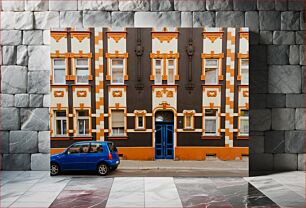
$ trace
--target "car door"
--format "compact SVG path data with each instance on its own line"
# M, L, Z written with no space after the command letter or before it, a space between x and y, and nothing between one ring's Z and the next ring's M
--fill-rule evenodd
M102 160L106 160L107 159L106 156L107 154L103 148L103 147L102 143L95 142L91 142L89 152L87 157L87 161L88 169L91 170L96 170L97 164L98 162Z
M85 142L83 143L74 144L68 148L65 155L61 159L61 165L63 170L86 170L87 168L87 158L89 147L89 142Z

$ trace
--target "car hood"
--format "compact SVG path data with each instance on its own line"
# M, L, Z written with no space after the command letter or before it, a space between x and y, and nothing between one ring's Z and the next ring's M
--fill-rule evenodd
M51 159L55 158L53 159L57 158L60 158L63 154L64 153L61 153L57 154L51 155Z

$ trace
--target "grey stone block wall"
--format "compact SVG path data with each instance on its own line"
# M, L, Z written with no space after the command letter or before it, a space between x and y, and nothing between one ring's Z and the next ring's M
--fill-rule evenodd
M234 27L249 27L251 32L250 37L250 148L250 171L261 171L304 170L305 113L304 90L304 1L300 0L198 0L110 0L106 1L76 0L63 1L51 0L38 0L34 1L18 0L14 1L2 1L1 10L1 34L0 38L1 50L1 98L0 107L1 119L0 126L2 167L6 170L38 170L47 169L49 149L48 135L49 125L49 61L49 36L49 27L57 28L70 26L85 27L96 26L131 27L157 27L161 26L190 27L211 26Z

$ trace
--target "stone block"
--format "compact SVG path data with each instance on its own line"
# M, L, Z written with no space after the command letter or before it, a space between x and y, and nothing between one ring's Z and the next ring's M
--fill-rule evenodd
M1 37L0 35L1 40L1 44L4 45L20 45L22 41L22 38L21 31L17 30L2 30L1 33Z
M1 12L0 17L1 15L1 21L0 19L1 25L1 29L14 29L15 27L15 21L14 23L15 16L15 12Z
M20 131L11 131L10 134L10 144L9 142L10 153L34 153L38 152L38 139L37 132L35 131L22 131L18 130Z
M296 108L295 115L295 129L298 130L305 130L305 108Z
M306 167L305 163L306 159L305 161L306 154L298 154L298 171L305 171L305 167Z
M191 12L181 12L181 27L192 27L193 25L193 13Z
M294 32L284 31L274 31L273 36L273 44L280 45L288 45L295 44L295 34Z
M289 46L285 45L269 45L267 48L267 63L271 65L284 65L289 63Z
M150 0L119 0L119 10L122 11L149 11L150 9Z
M26 170L30 170L31 161L31 157L30 154L4 154L2 160L3 158L3 170L13 170L17 171Z
M16 94L15 97L15 107L28 107L29 105L29 95L27 94Z
M16 60L17 65L25 66L28 65L28 50L27 46L23 45L19 45L18 47L17 45L17 62Z
M157 0L159 1L154 0L150 0L151 5L150 10L153 11L169 11L174 10L174 0Z
M244 1L238 0L233 0L233 2L234 10L243 11L249 11L256 10L257 8L257 2L253 0L242 0Z
M174 11L172 12L137 12L135 13L134 26L137 27L162 27L166 26L171 27L178 27L181 25L180 21L181 17L180 16L180 12L176 12Z
M306 88L305 90L306 86L305 88L305 83L304 83L306 79L305 66L300 67L302 68L302 77L301 75L302 81L302 93L306 94L304 93L306 93Z
M264 153L264 136L250 136L249 143L249 148L250 154L259 153Z
M186 1L178 0L174 0L174 10L183 11L204 11L205 9L205 0L200 0Z
M249 171L269 171L273 170L273 154L250 154L249 159Z
M32 154L31 157L31 170L38 171L46 171L50 170L50 154L43 154L39 153L37 154Z
M305 131L286 131L285 134L285 152L288 153L304 153L305 151Z
M259 22L258 12L254 11L248 11L250 12L245 12L245 27L249 27L249 30L253 32L258 32L259 30L259 24L258 20Z
M251 75L252 72L253 74L255 70L253 70L251 69L255 69L258 71L259 69L263 69L267 68L267 46L259 45L252 45L252 47L250 47L250 69L250 75ZM252 76L250 76L250 79L251 81L252 77Z
M304 9L304 0L297 0L291 1L293 0L288 0L288 9L290 10L299 11L303 11Z
M268 74L267 70L256 70L258 71L252 70L254 71L250 71L250 76L249 83L250 81L250 86L254 86L250 88L250 94L252 95L255 93L267 93L268 91Z
M30 30L34 28L34 17L32 12L16 12L15 15L15 29Z
M265 153L284 153L285 151L285 131L267 131L266 133L265 131L265 136L264 145Z
M9 153L9 135L10 135L9 131L0 131L0 152L1 154L5 153Z
M113 28L120 27L133 27L134 25L134 12L112 12L111 17L112 22L112 26ZM110 17L109 18L110 20Z
M44 95L43 102L43 107L50 107L50 95Z
M43 30L43 44L46 45L50 45L50 39L51 35L50 37L51 33L50 35L50 30Z
M257 0L257 9L260 10L274 10L275 6L275 2L272 0L265 1L261 0Z
M58 1L50 0L49 3L49 8L50 12L52 10L58 11L73 10L77 10L78 8L78 1L76 0L62 1Z
M34 93L45 94L49 94L50 92L50 72L48 71L32 71L34 72L29 72L28 77L28 85L27 87L28 93Z
M245 23L244 24L245 20L244 13L239 11L220 11L216 12L216 26L219 27L244 27Z
M300 50L298 45L292 45L290 46L289 57L289 62L291 65L295 65L299 64L300 60L300 56L299 54Z
M272 31L260 31L260 43L263 44L272 44L273 40L273 38Z
M23 0L19 0L21 1L5 1L1 2L2 6L2 10L5 11L24 11L25 7L25 1Z
M214 12L210 12L206 11L208 12L193 12L193 26L196 27L214 27L215 25L215 14Z
M80 11L61 11L60 14L60 28L73 27L78 27L82 28L83 27L82 18L82 12ZM85 14L87 13L84 13L84 17L85 19Z
M25 10L28 11L47 11L49 8L49 0L26 0L25 5Z
M59 21L60 17L59 12L55 11L47 11L45 12L34 12L35 25L35 29L50 29L51 27L54 28L59 28L60 26Z
M300 65L306 65L304 59L305 61L304 57L305 59L305 52L304 45L300 45Z
M106 1L102 0L97 1L79 0L78 3L78 9L81 10L89 10L98 11L102 10L113 11L117 11L118 9L118 4L119 6L118 0L110 0Z
M287 108L273 108L272 111L272 129L275 130L294 130L295 113L295 109Z
M271 110L267 109L251 109L250 112L250 116L249 120L250 130L253 131L265 131L270 129L271 127Z
M38 94L30 94L30 103L29 107L43 107L43 99L44 95Z
M27 71L26 67L18 66L2 66L1 69L1 87L2 93L13 94L20 93L24 93L26 92L27 84Z
M275 154L273 159L274 165L274 170L283 171L296 171L298 167L296 166L298 165L297 158L298 155L296 154Z
M0 122L0 130L16 130L20 129L20 123L19 110L16 108L0 108L0 110L1 120L6 122Z
M48 131L49 129L49 109L47 108L36 108L34 109L21 109L20 116L21 114L21 128L22 130L37 131Z
M50 153L50 131L40 131L38 134L38 149L40 153L44 153L46 154Z
M40 30L30 30L28 31L24 31L23 34L23 44L28 45L39 45L43 44L43 40L42 31Z
M281 28L281 16L280 12L276 11L259 11L259 22L260 30L265 30L269 31L280 30Z
M14 65L16 64L17 54L16 46L3 46L2 49L2 64L5 65Z
M304 45L304 31L299 31L295 32L296 36L295 35L296 39L296 44L302 45L303 43Z
M275 10L282 11L286 11L288 7L287 4L287 0L275 0Z
M254 94L256 93L252 94L253 95L249 97L250 110L251 109L262 109L266 108L266 96L267 98L266 94Z
M304 12L300 12L300 28L301 30L305 30L305 21Z
M300 28L300 13L298 12L294 12L286 11L281 13L281 29L284 30L299 30Z
M40 70L38 71L45 70L50 70L50 50L49 46L29 46L28 49L29 58L28 67L29 71L33 71Z
M208 10L217 11L219 10L224 11L229 10L233 10L233 4L232 0L206 0L206 9Z
M0 106L3 107L14 107L14 95L10 94L0 94Z
M301 108L305 107L305 99L304 94L286 94L286 107L293 108Z
M111 25L111 14L110 12L100 11L84 11L83 14L83 21L84 27L110 27ZM124 21L126 21L125 19Z

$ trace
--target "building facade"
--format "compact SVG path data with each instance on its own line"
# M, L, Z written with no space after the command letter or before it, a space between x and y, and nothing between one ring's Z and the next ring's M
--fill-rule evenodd
M70 28L51 32L51 73L50 77L51 89L50 123L51 131L51 153L58 153L74 142L89 140L112 141L117 145L120 155L126 159L152 160L157 159L202 160L209 156L215 156L223 160L232 160L248 154L249 120L249 36L248 28L129 28L118 30L107 28L93 28L86 30L81 30Z

